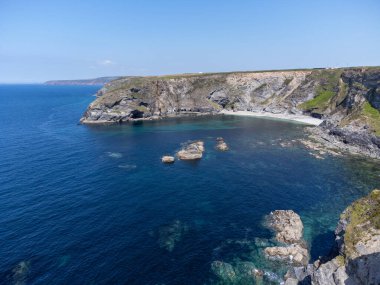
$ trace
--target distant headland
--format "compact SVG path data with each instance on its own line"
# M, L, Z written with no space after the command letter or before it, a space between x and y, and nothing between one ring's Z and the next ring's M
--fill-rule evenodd
M67 80L53 80L44 82L45 85L103 85L111 81L120 78L116 76L112 76L114 77L102 77L90 79Z

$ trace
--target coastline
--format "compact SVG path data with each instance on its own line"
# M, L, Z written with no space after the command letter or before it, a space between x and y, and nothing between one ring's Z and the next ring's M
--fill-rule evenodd
M322 120L304 115L282 114L275 114L267 112L263 112L241 111L231 111L223 110L219 113L227 115L244 116L258 117L271 118L281 120L292 121L305 124L307 125L318 126L324 121Z

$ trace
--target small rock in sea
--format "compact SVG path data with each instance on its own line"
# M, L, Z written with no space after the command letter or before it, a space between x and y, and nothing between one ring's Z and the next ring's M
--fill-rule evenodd
M192 160L201 159L204 151L205 150L204 145L205 144L201 141L198 141L191 143L186 146L181 150L177 153L178 158L182 160Z
M229 149L227 144L225 142L223 138L219 137L217 139L217 143L216 148L221 151L227 151Z
M161 159L163 163L174 163L175 159L173 156L163 156Z

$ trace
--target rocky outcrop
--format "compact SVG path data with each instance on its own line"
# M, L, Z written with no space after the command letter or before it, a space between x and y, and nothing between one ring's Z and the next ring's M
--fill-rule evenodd
M225 151L229 150L229 148L227 144L224 140L223 138L219 137L217 139L216 149L220 150L221 151Z
M290 270L285 277L287 280L285 284L291 284L295 282L303 282L300 284L327 285L333 285L380 284L380 272L379 268L380 260L380 190L374 190L367 196L356 201L343 212L335 232L337 252L329 258L324 258L304 267L297 267Z
M204 150L204 143L201 141L197 141L195 142L194 142L187 144L184 148L177 152L177 157L181 160L194 160L201 159L203 155Z
M253 111L290 114L304 114L323 119L325 121L320 127L312 129L317 131L314 135L322 142L333 143L336 147L349 151L354 150L358 153L362 153L380 158L380 68L343 68L341 69L327 69L284 71L201 74L192 74L152 77L123 77L106 84L97 94L97 99L91 103L80 121L85 124L97 124L120 123L137 120L149 120L167 117L209 114L219 114L222 110ZM320 139L323 134L324 139Z
M175 161L175 157L171 156L163 156L161 159L162 162L164 163L171 164L169 163L174 163Z
M287 262L293 264L304 265L308 263L309 256L305 241L303 239L303 224L298 214L291 210L277 210L272 212L271 212L267 219L267 225L276 232L275 239L280 243L285 245L281 246L268 247L263 250L268 258Z

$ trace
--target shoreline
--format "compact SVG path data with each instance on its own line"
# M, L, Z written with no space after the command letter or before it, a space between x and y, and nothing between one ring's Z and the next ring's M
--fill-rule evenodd
M262 112L240 111L231 111L223 110L219 113L226 115L242 116L259 117L266 118L270 118L287 121L291 121L314 126L319 126L323 121L323 120L303 115L281 114L275 114L267 112Z

